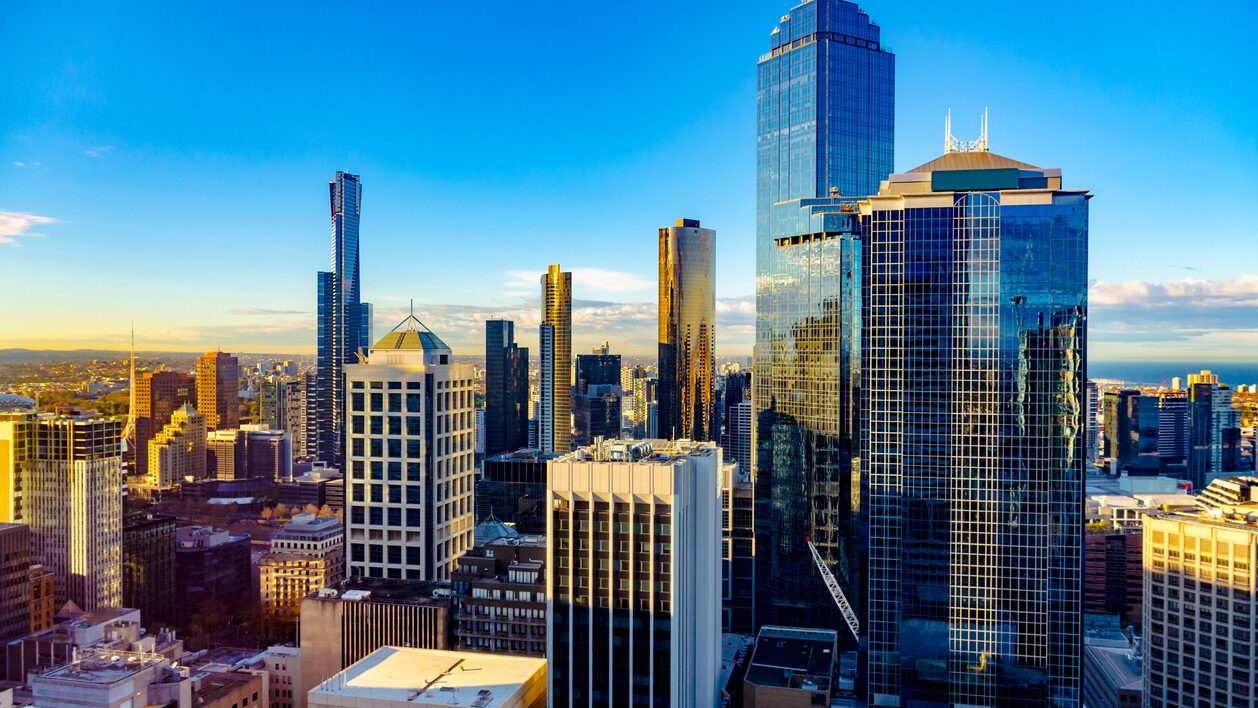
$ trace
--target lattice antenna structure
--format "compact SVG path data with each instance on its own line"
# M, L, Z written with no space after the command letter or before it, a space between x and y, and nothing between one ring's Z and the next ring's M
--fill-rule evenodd
M988 148L988 109L985 108L980 120L980 135L977 140L963 141L954 137L951 131L951 110L948 111L945 123L945 154L957 152L986 152Z

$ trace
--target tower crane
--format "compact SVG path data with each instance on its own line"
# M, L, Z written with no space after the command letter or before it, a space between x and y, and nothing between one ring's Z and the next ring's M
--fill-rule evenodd
M805 537L814 561L820 572L832 597L837 605L854 637L859 641L859 622L851 606L836 580L818 551L809 538Z

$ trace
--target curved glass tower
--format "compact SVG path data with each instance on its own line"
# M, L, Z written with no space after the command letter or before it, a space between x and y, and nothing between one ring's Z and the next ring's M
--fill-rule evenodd
M832 196L859 197L873 193L893 168L894 56L881 45L879 27L855 4L838 0L808 0L790 10L770 36L770 50L758 62L757 167L757 328L753 390L756 419L755 473L757 545L757 624L838 627L842 621L808 550L806 539L812 539L859 615L863 612L861 500L858 425L860 377L860 241L854 221L813 217L807 201Z
M659 237L658 426L657 434L664 439L689 439L697 441L715 441L718 435L715 398L715 231L701 227L698 220L678 219L675 226L659 228Z

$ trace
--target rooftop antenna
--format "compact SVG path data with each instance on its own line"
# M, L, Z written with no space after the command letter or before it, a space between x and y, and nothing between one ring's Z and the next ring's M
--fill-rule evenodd
M123 433L122 438L130 442L133 448L135 443L136 394L135 383L135 356L134 333L134 323L132 320L131 325L131 339L129 373L130 382L129 387L129 406L126 426Z
M988 148L988 110L986 106L980 120L980 135L977 140L963 141L954 137L951 131L951 110L948 111L945 123L945 154L956 152L986 152Z

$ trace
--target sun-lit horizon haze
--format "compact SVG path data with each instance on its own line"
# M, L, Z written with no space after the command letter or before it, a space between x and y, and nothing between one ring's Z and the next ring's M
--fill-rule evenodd
M541 275L552 262L573 273L573 352L608 341L614 354L651 355L656 352L658 229L686 217L716 231L717 358L751 355L755 332L756 60L768 47L769 32L794 0L729 4L696 3L501 3L256 6L22 4L7 8L0 37L16 63L0 91L0 348L126 350L133 321L138 350L314 353L317 271L329 269L330 230L327 183L339 169L362 177L361 297L374 305L376 339L412 311L460 355L483 355L485 318L514 319L518 343L536 351ZM1258 95L1244 88L1257 65L1248 49L1258 10L1244 2L1193 7L1194 41L1152 45L1143 38L1182 35L1183 5L1067 3L1029 23L1025 10L1005 3L971 3L960 22L955 5L861 2L896 58L895 168L906 171L943 153L945 114L958 138L976 138L983 110L989 111L991 151L1041 167L1062 169L1064 188L1090 190L1089 356L1098 361L1248 362L1258 347L1258 199Z

